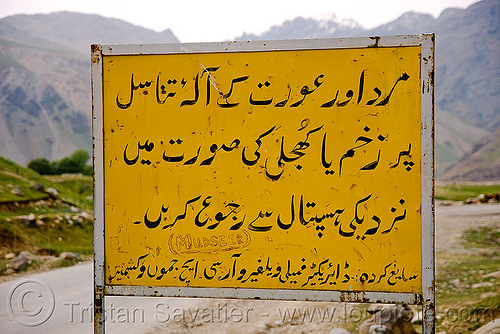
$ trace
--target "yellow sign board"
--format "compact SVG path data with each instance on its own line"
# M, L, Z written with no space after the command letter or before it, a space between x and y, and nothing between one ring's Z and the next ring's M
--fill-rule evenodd
M387 47L247 52L108 55L102 57L103 119L104 276L106 285L323 290L422 293L421 132L421 48L417 46Z

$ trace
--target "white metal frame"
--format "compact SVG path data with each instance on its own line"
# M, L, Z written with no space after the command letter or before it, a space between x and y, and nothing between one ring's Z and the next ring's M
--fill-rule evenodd
M167 44L131 45L93 45L91 58L93 103L92 107L93 115L94 207L94 333L105 333L105 328L103 312L105 296L156 296L189 297L237 298L346 302L368 302L422 304L423 310L423 333L434 333L435 298L434 293L435 262L434 239L434 79L434 34L356 38L291 40L184 44L178 43ZM193 53L215 53L319 49L334 49L380 47L397 47L400 46L421 46L421 180L422 226L422 294L408 293L320 291L310 290L221 288L167 287L145 286L121 286L105 285L104 258L104 197L103 154L103 110L102 57L111 55L166 54Z

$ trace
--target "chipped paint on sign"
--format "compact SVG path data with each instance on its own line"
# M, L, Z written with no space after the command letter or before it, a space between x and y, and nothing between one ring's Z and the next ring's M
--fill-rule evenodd
M105 259L105 283L109 285L324 290L422 293L420 129L421 109L420 46L347 49L142 55L103 55L103 108Z

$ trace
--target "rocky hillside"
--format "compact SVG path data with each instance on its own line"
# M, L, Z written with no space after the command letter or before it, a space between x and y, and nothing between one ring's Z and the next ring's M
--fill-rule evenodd
M90 47L91 43L132 43L179 42L170 30L158 33L115 19L108 19L99 16L62 12L48 15L20 15L8 17L0 20L0 155L24 165L34 158L45 157L51 160L56 160L68 155L76 149L81 148L91 149Z
M474 145L472 151L465 155L460 162L447 171L442 178L443 181L463 182L464 181L483 181L487 180L495 182L500 182L500 129L497 129L496 131L485 137Z
M90 52L90 43L136 43L179 42L170 30L158 33L115 19L104 18L100 16L62 12L46 15L18 15L0 19L0 154L23 165L35 157L46 157L52 161L68 155L77 148L90 148L91 143ZM263 39L316 38L405 34L416 34L426 32L436 32L436 166L438 177L463 158L481 138L500 127L500 64L497 60L500 56L500 2L496 0L482 0L465 9L447 9L437 19L427 14L409 12L393 21L370 30L365 29L353 20L338 20L335 16L320 20L299 17L272 28L260 35L246 34L236 38L240 40Z
M245 35L238 37L239 40L252 39L272 39L336 37L411 34L430 32L436 32L436 84L435 88L436 106L436 169L439 176L473 148L474 143L490 132L500 128L500 62L500 2L496 0L482 0L465 9L452 8L444 10L436 20L431 15L411 12L404 14L394 21L370 30L365 29L352 22L339 21L334 17L328 20L317 20L309 18L298 18L285 22L279 26L275 26L260 35Z
M441 110L447 111L469 124L492 131L500 127L500 114L497 107L500 101L500 64L498 60L500 53L500 2L496 0L482 0L465 9L452 8L444 10L438 18L434 19L431 15L412 12L405 13L396 20L370 30L365 29L349 19L341 21L334 17L326 20L318 20L300 17L271 28L260 35L245 34L237 38L237 40L345 37L384 35L415 34L430 32L436 32L436 105Z

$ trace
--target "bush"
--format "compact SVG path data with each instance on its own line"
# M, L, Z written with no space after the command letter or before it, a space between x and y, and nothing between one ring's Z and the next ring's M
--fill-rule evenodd
M93 166L91 165L86 165L83 171L83 175L92 176L93 174Z
M33 160L26 166L29 168L37 172L42 175L53 175L55 172L54 168L52 163L50 162L45 158L38 158Z
M86 164L90 157L89 153L84 149L80 149L75 151L68 157L63 158L59 161L50 162L45 158L38 158L31 161L28 165L28 167L42 175L52 175L56 174L59 175L65 173L81 173L87 175L92 175L92 166L87 166Z

